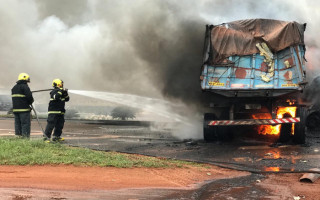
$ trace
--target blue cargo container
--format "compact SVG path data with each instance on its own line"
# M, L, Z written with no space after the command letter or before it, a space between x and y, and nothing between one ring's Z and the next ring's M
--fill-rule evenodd
M267 66L264 61L264 57L258 53L256 54L244 56L231 56L227 58L235 64L230 66L209 65L205 64L202 73L201 87L203 90L207 90L226 96L234 96L235 91L240 96L264 96L264 91L270 91L269 96L278 96L297 90L301 90L301 83L304 83L306 79L305 75L304 50L300 45L293 47L289 47L274 54L274 74L267 83L260 77L267 74ZM288 68L284 63L289 63Z
M261 19L253 19L251 20L244 20L221 24L217 26L207 25L205 37L204 56L200 79L201 83L201 87L203 91L212 93L211 111L204 115L204 140L224 139L231 132L232 126L247 125L266 125L283 124L280 133L279 141L284 142L292 138L287 124L295 123L293 141L297 143L304 143L305 139L305 120L306 110L305 105L301 104L299 97L306 84L305 51L303 34L307 24L299 24L295 22L287 22L275 20ZM281 119L277 116L277 112L280 107L291 107L296 107L296 114L285 113ZM270 117L266 117L263 119L252 119L252 116L260 113L268 113Z

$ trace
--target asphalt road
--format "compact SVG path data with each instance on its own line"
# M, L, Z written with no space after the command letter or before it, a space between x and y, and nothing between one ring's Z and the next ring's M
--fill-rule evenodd
M311 134L307 132L307 141L306 145L296 145L289 143L274 147L271 145L277 140L277 136L266 136L254 134L236 135L232 141L220 143L208 143L201 140L191 140L193 139L180 140L171 134L172 129L164 128L156 128L148 126L148 124L136 125L112 125L99 122L70 121L65 125L64 134L67 139L65 143L75 146L80 146L98 150L109 151L114 151L141 154L145 155L210 163L227 167L254 172L282 172L291 171L302 172L319 166L320 162L320 133L315 133Z

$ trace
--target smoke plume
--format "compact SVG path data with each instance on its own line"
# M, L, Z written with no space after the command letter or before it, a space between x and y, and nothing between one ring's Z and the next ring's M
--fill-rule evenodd
M280 1L258 2L251 0L244 1L240 4L235 1L210 0L200 2L191 0L182 2L157 0L151 1L144 0L130 1L124 0L116 1L78 0L69 1L59 0L52 1L34 0L19 1L15 0L9 2L2 1L0 9L0 24L2 28L0 35L0 66L7 72L1 74L0 87L10 89L20 72L26 72L30 74L33 88L50 87L52 78L61 77L70 88L77 89L102 90L133 93L148 96L158 96L163 95L167 97L181 99L186 101L198 99L200 94L199 83L199 75L202 62L202 49L205 24L216 24L246 18L270 18L307 23L306 41L307 47L307 57L311 70L315 71L319 63L319 42L315 39L319 28L316 23L320 17L317 9L320 3L316 1L296 1L293 5L292 1Z
M0 0L0 64L2 71L0 81L0 88L9 89L13 86L19 73L24 72L29 73L31 77L31 88L36 89L50 88L52 79L63 78L66 88L127 93L153 97L164 98L188 103L190 109L202 101L204 97L200 90L199 79L205 28L205 24L219 24L231 21L250 18L269 18L302 23L307 23L305 38L307 48L308 76L311 80L319 74L318 66L320 53L319 48L320 42L317 40L320 2L313 0L306 1L302 0L293 1L287 0L279 1L275 0L265 1L245 0L240 2L235 0L205 0L201 1L191 0L180 1L176 0L116 0L67 0L12 0L8 1Z

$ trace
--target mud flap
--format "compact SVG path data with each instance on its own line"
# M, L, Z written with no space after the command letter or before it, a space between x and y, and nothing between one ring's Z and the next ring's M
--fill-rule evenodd
M289 142L289 141L291 138L292 124L283 124L281 125L280 134L279 141L280 143L284 143Z
M291 137L292 128L292 124L290 123L284 123L286 124L282 124L280 130L279 142L281 143L285 143L290 141ZM285 113L283 116L283 118L292 117L289 113Z
M306 107L298 107L296 116L299 116L300 118L300 123L295 123L294 133L293 138L293 142L297 144L303 144L305 143L305 139L306 135L305 136L306 122L306 118L307 112Z
M218 126L217 132L218 138L218 140L223 142L230 141L233 139L233 135L232 128L229 126ZM230 109L229 107L222 112L220 117L219 120L229 120L229 109Z
M218 140L223 142L230 141L233 139L233 134L231 130L231 127L225 126L222 126L218 127Z
M208 126L208 123L213 120L216 120L217 118L215 114L211 113L206 113L204 114L203 127L203 132L204 140L208 142L215 141L217 140L217 127L213 126L213 127Z

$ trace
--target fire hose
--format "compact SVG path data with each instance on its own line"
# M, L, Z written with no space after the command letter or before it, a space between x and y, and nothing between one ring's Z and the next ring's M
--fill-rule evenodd
M34 112L35 115L38 123L42 131L43 135L44 136L45 136L43 127L42 126L39 120L37 113L32 104L31 103L31 107Z
M47 91L51 91L53 89L44 89L40 90L30 91L33 93Z
M31 103L31 107L34 112L35 115L38 123L42 131L44 137L45 135L44 130L39 120L37 113L32 104ZM53 89L43 89L41 90L30 91L33 93L38 92L48 91L51 91Z

